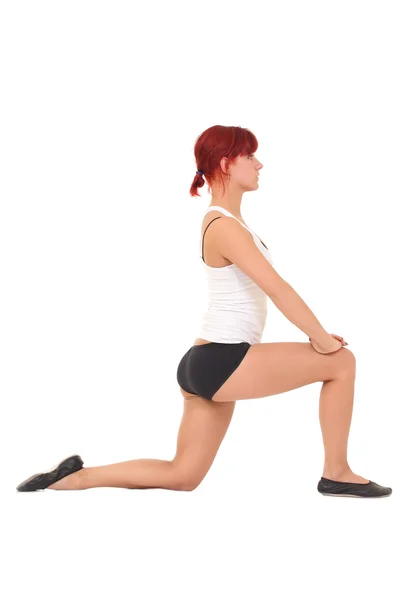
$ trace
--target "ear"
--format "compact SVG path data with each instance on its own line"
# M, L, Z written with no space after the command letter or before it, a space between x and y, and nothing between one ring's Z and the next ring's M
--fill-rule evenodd
M223 157L220 162L220 164L222 171L225 175L229 176L229 170L227 166L228 160L226 157Z

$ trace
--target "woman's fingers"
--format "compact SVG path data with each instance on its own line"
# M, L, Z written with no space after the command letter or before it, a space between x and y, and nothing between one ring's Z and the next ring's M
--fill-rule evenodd
M343 345L348 345L348 343L343 340L345 339L341 336L339 336L335 334L331 334L332 336L333 337L339 341L341 341ZM311 343L311 338L310 337L308 338Z

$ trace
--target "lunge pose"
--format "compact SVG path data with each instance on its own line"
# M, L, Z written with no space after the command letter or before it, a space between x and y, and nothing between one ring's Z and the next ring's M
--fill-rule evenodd
M209 302L198 336L179 362L176 375L184 403L183 415L178 434L176 452L172 460L139 459L103 466L84 467L80 455L69 456L49 471L32 475L17 487L17 491L32 491L42 489L65 490L80 490L97 487L146 488L163 488L175 490L193 490L202 482L213 462L231 421L236 401L269 397L317 382L322 382L319 404L319 417L324 448L323 474L317 484L317 491L325 495L360 497L388 497L393 491L352 472L347 456L348 439L352 415L357 360L341 336L328 333L296 291L274 269L270 250L253 229L248 226L242 217L242 199L244 192L257 191L262 164L255 155L259 145L255 136L249 129L216 125L204 131L196 140L194 151L197 168L190 190L191 196L199 196L198 189L207 183L211 201L202 221L200 241L201 257L208 276ZM308 342L261 343L267 312L267 301L272 301L285 317L306 334Z

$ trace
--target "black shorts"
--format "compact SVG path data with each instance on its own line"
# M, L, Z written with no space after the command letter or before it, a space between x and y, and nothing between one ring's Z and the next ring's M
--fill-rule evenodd
M177 371L177 379L180 386L187 392L198 395L211 401L214 395L236 369L244 358L250 346L249 342L231 343L210 342L210 343L192 346L181 359Z

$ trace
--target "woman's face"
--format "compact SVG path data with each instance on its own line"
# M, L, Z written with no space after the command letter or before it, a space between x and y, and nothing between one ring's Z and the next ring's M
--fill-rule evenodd
M263 164L256 158L255 154L249 154L251 155L238 156L234 162L230 164L230 184L234 183L243 189L244 191L258 189L258 177L260 169L263 168Z

